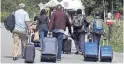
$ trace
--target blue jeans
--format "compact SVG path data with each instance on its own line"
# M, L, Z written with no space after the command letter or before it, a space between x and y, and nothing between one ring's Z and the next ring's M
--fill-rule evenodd
M56 37L58 41L58 51L57 58L61 58L61 56L62 52L61 54L62 49L63 37L63 33L58 32L60 33L55 33L54 31L53 36L54 37Z
M40 30L39 32L40 38L40 44L42 49L42 44L44 37L48 37L47 36L48 31L44 30Z

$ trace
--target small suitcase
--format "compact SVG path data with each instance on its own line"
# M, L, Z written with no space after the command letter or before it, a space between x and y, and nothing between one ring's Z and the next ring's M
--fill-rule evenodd
M25 58L25 62L28 63L33 63L35 58L35 48L34 44L31 43L30 38L29 36L28 40L28 44L26 45L24 54Z
M63 49L63 53L69 54L70 52L71 54L71 50L72 40L70 39L66 39L63 43L63 47L62 45Z
M49 61L56 62L56 59L58 51L58 43L57 38L51 37L45 37L42 43L42 44L41 48L42 46L41 54L41 62L45 61Z
M86 42L84 45L84 59L85 61L90 60L90 59L94 61L98 61L98 55L99 51L98 53L99 48L98 50L98 45L97 41L93 42Z
M107 39L104 39L103 42L103 46L100 47L100 60L103 61L107 61L111 62L113 58L113 51L112 46L108 46L108 41L107 42L107 46L104 46L104 40L108 40Z

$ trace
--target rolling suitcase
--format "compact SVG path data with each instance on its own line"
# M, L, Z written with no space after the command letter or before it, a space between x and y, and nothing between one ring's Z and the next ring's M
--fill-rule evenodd
M26 45L24 54L25 58L25 62L28 63L33 63L35 58L35 47L33 43L32 45L30 38L32 37L29 36L28 40L28 44Z
M71 54L71 50L72 40L71 39L66 39L63 43L63 53L69 54L70 52Z
M90 60L97 61L98 59L98 55L99 51L98 53L99 48L98 50L98 45L97 41L93 42L86 42L84 45L84 59L85 61Z
M58 42L57 38L53 37L45 37L42 43L42 47L41 56L41 62L46 61L51 61L49 62L53 61L51 62L56 62L56 59L58 51Z
M100 60L103 61L107 61L111 62L113 58L113 51L112 46L108 46L108 41L107 42L107 46L104 46L104 40L108 40L107 39L104 39L103 42L103 46L100 47Z

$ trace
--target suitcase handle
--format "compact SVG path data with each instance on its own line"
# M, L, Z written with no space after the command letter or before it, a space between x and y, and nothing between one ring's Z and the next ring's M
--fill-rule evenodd
M31 44L31 39L32 33L29 32L29 29L28 31L28 36L27 34L28 38L28 43Z
M53 33L52 32L48 32L47 37L53 37Z
M108 45L108 41L105 37L103 40L103 47L105 44L105 40L107 43L107 47Z

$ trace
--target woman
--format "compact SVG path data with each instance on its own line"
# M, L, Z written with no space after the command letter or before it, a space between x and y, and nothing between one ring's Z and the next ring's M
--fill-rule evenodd
M37 17L37 21L38 19L37 24L37 28L39 32L40 38L40 43L42 43L42 42L45 36L46 38L48 31L48 24L49 20L47 15L46 17L46 10L44 9L42 9L40 14L41 15Z

